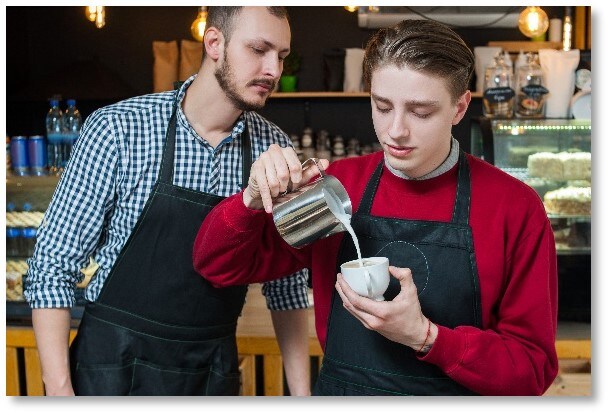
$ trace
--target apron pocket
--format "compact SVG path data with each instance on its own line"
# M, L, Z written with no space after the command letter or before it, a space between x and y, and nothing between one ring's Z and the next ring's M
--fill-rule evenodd
M235 396L239 394L241 383L241 378L240 373L223 374L216 372L213 368L211 369L207 388L206 395L211 396Z
M346 384L338 384L319 377L314 387L312 395L315 396L377 396L369 390L358 385L350 386Z
M72 380L74 389L76 395L85 396L121 396L128 395L131 389L132 375L134 368L134 363L90 365L83 365L77 364L75 373Z
M177 396L199 396L208 395L207 391L211 373L210 366L199 368L180 368L160 365L139 359L135 359L134 363L133 380L129 395L136 395Z

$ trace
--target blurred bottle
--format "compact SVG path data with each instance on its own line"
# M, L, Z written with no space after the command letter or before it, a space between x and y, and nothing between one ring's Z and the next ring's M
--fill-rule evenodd
M303 157L305 161L310 158L314 158L316 154L313 141L313 134L312 129L308 127L304 129L303 134L301 140L301 148L303 152Z
M73 147L79 136L82 125L82 118L80 112L76 106L76 101L73 99L67 99L67 108L64 114L63 120L64 126L63 150L64 152L62 161L64 169L70 157Z
M345 142L344 141L343 137L340 135L338 135L333 138L332 157L331 161L332 160L333 161L345 158L346 154Z
M48 148L48 164L50 173L59 175L63 169L63 114L59 106L59 100L55 99L50 99L50 108L46 116L46 128Z
M330 138L327 130L320 130L317 136L316 141L316 146L315 157L322 159L331 160Z

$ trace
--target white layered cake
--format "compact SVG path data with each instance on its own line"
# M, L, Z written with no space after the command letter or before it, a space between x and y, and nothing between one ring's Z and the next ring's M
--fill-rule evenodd
M543 152L533 154L528 157L528 173L530 177L540 177L558 181L575 180L590 180L591 176L591 152L563 152L557 153Z
M591 178L591 153L587 152L580 152L576 153L559 153L564 154L563 159L563 172L565 180L586 180Z
M528 168L528 173L530 177L546 178L546 179L563 181L563 162L556 153L546 152L539 152L541 153L536 153L529 156L527 164Z
M544 197L544 205L547 213L561 215L579 215L586 216L591 214L591 187L565 187L559 189L547 192Z

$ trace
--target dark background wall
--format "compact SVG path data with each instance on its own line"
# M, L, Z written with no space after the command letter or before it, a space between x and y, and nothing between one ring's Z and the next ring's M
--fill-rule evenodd
M86 116L97 108L131 96L152 92L153 66L152 41L191 39L190 26L197 13L197 7L113 6L107 7L105 28L98 29L85 18L84 7L69 6L53 7L10 7L6 8L7 58L7 135L43 134L43 122L49 99L53 94L61 94L64 99L75 98L82 113ZM323 73L322 50L332 48L363 47L374 31L357 27L357 13L349 13L340 6L288 7L291 18L292 34L292 48L303 57L299 76L299 91L323 91ZM332 134L341 134L347 137L356 136L365 142L375 140L370 117L370 106L367 98L301 99L278 99L271 99L262 113L290 133L300 133L306 125L316 129L326 128ZM489 40L527 40L517 29L456 29L471 47L486 45ZM561 16L563 7L544 7L550 17ZM468 136L468 124L462 121L462 130L455 134L463 141ZM480 114L480 101L474 101L471 110L472 114Z

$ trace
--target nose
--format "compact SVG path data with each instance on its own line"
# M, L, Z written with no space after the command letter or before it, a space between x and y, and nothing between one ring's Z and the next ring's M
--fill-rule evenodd
M406 137L409 133L409 129L406 120L406 116L400 111L395 111L392 119L391 124L388 130L388 135L393 139L398 139Z
M263 65L263 69L264 75L277 79L280 77L283 69L283 61L280 60L277 53L268 53L265 57Z

